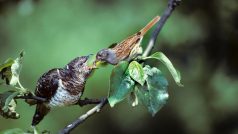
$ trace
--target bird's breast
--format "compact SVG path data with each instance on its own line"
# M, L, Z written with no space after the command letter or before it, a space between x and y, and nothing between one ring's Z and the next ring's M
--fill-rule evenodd
M67 90L65 86L62 85L62 81L60 79L58 88L55 93L50 100L48 105L51 107L62 106L66 106L75 104L80 98L82 94L82 92L80 92L77 94L73 94L68 91L70 90Z
M77 102L80 98L81 97L81 93L77 94L79 95L74 95L70 94L67 90L60 88L58 88L55 94L50 100L48 105L51 107L64 106L72 105L76 103L77 103Z

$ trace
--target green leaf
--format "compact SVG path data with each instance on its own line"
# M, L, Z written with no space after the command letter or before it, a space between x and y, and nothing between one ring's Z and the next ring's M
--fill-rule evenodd
M26 134L22 129L18 128L13 128L15 129L11 129L0 132L2 134Z
M10 58L8 59L7 59L4 63L0 65L0 72L5 68L10 67L11 67L11 66L14 62L14 60Z
M7 91L9 92L5 92L5 95L6 99L3 99L5 103L3 108L1 109L5 112L7 112L7 111L9 107L9 105L14 98L15 97L20 93L16 92L13 92Z
M19 93L20 92L6 91L8 92L4 92L3 94L0 94L0 113L3 117L7 118L18 119L20 117L18 113L17 114L15 110L16 108L16 100L15 102L14 97L16 97Z
M148 83L143 86L139 85L136 86L135 91L137 97L140 103L147 107L148 111L154 116L166 103L168 99L169 96L167 90L168 83L164 76L162 74L160 70L156 68L151 68L148 66L146 66L145 65L144 70L148 70L144 73L148 74L148 76L146 80L147 82Z
M24 53L24 51L23 51L19 54L20 56L14 60L12 59L8 59L4 64L0 65L0 74L3 80L5 80L7 85L10 85L15 86L18 82L20 85L19 81L19 77L22 66L22 61Z
M24 54L24 51L22 51L19 55L19 57L14 60L14 62L11 67L12 79L11 77L10 85L15 86L19 81L19 77L22 67L23 58Z
M148 57L142 58L145 59L156 59L161 61L168 69L172 75L175 81L178 86L183 86L180 81L181 81L181 76L179 72L179 71L176 70L170 60L161 52L157 52Z
M0 73L1 79L5 80L7 82L5 83L9 85L9 84L12 77L11 68L11 67L14 62L14 60L9 58L9 59L4 62L4 63L0 65ZM1 84L3 84L2 82Z
M110 79L110 88L108 100L111 107L112 107L117 103L123 100L133 89L135 83L126 72L129 63L127 61L123 61L116 65L115 67L112 71L112 73Z
M132 61L129 65L128 69L129 71L130 77L134 80L142 85L144 85L145 81L145 76L142 65L140 64L136 61Z

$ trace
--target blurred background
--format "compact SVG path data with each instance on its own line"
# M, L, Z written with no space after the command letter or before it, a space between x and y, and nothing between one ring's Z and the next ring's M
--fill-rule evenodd
M164 66L154 61L150 62L152 66L159 66L169 81L169 90L170 98L167 104L158 112L154 118L148 113L144 107L137 107L133 108L125 101L117 105L113 108L106 106L100 114L96 114L74 130L72 134L82 133L83 134L104 134L108 133L119 134L144 134L144 133L155 134L238 134L238 47L238 0L203 0L195 1L183 0L181 5L176 9L163 28L158 38L154 51L162 51L168 56L178 70L180 70L182 77L182 82L186 87L181 88L176 85L168 71ZM34 90L37 80L43 73L52 68L58 67L62 67L75 57L95 53L101 49L108 47L111 43L119 42L128 36L136 32L151 20L154 16L162 14L167 5L167 0L139 0L135 1L121 0L93 0L89 1L75 0L0 0L0 63L4 62L9 57L17 57L19 52L24 49L26 53L24 60L23 69L20 78L23 85L28 88ZM62 128L92 107L93 106L86 106L82 108L78 106L58 108L51 111L39 125L40 130L50 130L53 134L58 132ZM88 80L86 89L83 97L95 98L99 98L107 95L108 89L109 77L113 66L107 66L96 71L93 76ZM17 120L5 119L0 116L0 131L13 128L20 128L24 130L29 130L35 107L30 107L22 101L18 101L17 111L21 114L21 118ZM146 46L151 33L148 33L143 41L143 45ZM7 87L1 86L2 91Z

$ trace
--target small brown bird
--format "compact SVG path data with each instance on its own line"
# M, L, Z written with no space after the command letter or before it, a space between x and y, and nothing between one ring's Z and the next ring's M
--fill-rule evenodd
M52 107L61 106L65 106L72 105L78 102L83 93L86 81L90 74L94 68L95 67L90 67L87 65L87 61L89 57L90 56L81 56L83 57L78 57L73 60L63 68L58 68L52 69L47 72L40 77L37 83L35 94L37 96L47 99L47 102L39 103L37 104L35 113L33 117L32 123L32 127L38 124L50 110Z
M115 65L119 62L123 60L130 60L134 58L139 54L143 53L142 52L142 49L140 45L143 38L143 37L149 29L159 21L160 17L158 16L157 16L152 20L143 28L140 31L133 35L128 37L128 38L117 44L115 44L116 46L112 48L103 49L97 53L97 60L100 61L104 61L111 64Z

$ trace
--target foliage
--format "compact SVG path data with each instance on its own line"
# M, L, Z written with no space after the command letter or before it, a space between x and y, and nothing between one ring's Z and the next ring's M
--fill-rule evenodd
M167 101L169 96L167 91L168 83L166 79L158 68L154 67L150 67L149 65L145 65L145 61L149 59L156 59L162 62L168 69L171 73L176 83L180 86L182 86L181 82L180 84L181 77L178 71L174 67L168 58L161 52L157 52L148 57L136 58L139 60L143 60L143 62L139 62L135 60L130 62L126 61L122 61L117 65L113 68L110 79L110 88L108 96L108 101L111 107L125 99L127 96L131 101L131 105L134 106L140 104L144 105L153 116L165 105ZM21 116L16 112L16 108L17 104L16 101L16 97L23 96L31 93L20 84L19 77L22 66L22 61L24 52L21 52L19 57L14 60L9 59L0 66L0 71L2 78L6 84L14 88L14 90L7 91L0 94L0 114L5 118L17 119ZM89 59L86 63L90 66L93 66L96 60L95 55L89 55ZM6 133L21 133L22 130L18 129L10 130L4 132ZM39 133L36 128L34 133Z
M21 85L19 80L20 72L22 67L22 63L24 52L23 50L21 53L20 51L19 57L18 57L14 60L10 58L0 65L0 69L1 79L5 81L5 82L0 83L2 84L6 83L5 84L10 86L14 89L1 93L0 94L0 114L5 118L17 119L21 116L16 112L17 101L14 98L20 95L24 95L24 94L28 93L27 89L26 89Z
M154 116L161 108L167 101L169 96L167 91L168 83L166 79L162 73L159 69L154 67L152 68L148 65L144 65L145 62L139 63L136 61L131 61L128 66L128 62L123 61L113 69L110 79L110 88L108 100L111 107L123 100L128 96L131 101L132 106L137 106L138 102L146 107L150 113ZM144 60L152 59L156 59L162 62L168 69L171 73L176 83L180 86L183 86L180 82L181 78L180 74L174 67L168 58L161 52L157 52L147 57L140 58Z
M153 54L150 56L142 58L145 59L156 59L162 62L168 69L172 75L174 79L178 86L184 86L180 83L181 79L180 73L179 71L175 69L173 65L167 57L161 52L157 52Z
M161 108L166 102L169 96L167 90L168 83L164 76L162 74L160 70L156 68L152 68L148 65L144 67L145 72L147 76L146 81L147 82L144 86L138 85L135 91L135 94L139 97L137 97L139 101L140 102L145 106L147 107L149 112L154 116Z
M19 56L19 57L14 60L10 58L4 62L4 63L0 65L0 70L1 78L6 81L6 84L9 85L14 86L18 83L20 85L19 81L19 77L22 66L22 61L24 53L24 51L22 51Z
M17 119L21 116L16 112L16 100L14 100L14 96L15 98L18 94L18 92L6 91L8 92L5 92L1 94L0 95L0 105L1 109L0 110L0 114L5 118Z
M142 65L135 61L132 61L129 66L128 68L130 76L132 79L142 85L144 85L146 78L145 71L144 73Z
M112 107L117 103L123 100L132 90L134 88L135 82L134 82L126 71L127 71L128 65L129 63L126 61L122 61L122 62L115 66L115 67L112 71L110 79L110 85L109 96L108 100L111 107Z

